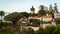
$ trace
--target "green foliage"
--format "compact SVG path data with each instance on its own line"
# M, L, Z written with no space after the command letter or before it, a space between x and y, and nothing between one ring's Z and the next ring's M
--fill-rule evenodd
M37 30L36 33L37 34L44 34L44 29L43 28L39 28L38 32Z
M27 34L27 29L23 28L22 29L20 32L20 34Z
M17 31L12 31L5 29L0 29L0 34L19 34L19 32Z
M29 18L29 14L26 12L21 12L20 14L24 15L23 16L27 18L28 16Z
M13 13L12 13L8 15L6 15L4 19L10 21L12 21L14 25L22 16L20 13L16 12Z
M12 23L6 22L0 22L0 28L2 28L2 26L7 27L8 26L12 26Z
M11 26L13 24L11 23L3 22L3 25L6 26Z
M47 26L45 29L45 34L53 34L56 28L55 26Z
M58 13L57 3L56 4L55 2L54 11Z
M28 34L34 34L34 30L32 28L28 28Z
M28 14L31 16L37 16L39 14L36 13L34 14Z
M18 33L25 34L60 34L60 25L56 26L58 27L52 26L47 26L44 30L43 28L39 28L39 30L34 32L34 30L30 28L26 29L22 29L21 33L19 30L11 31L11 30L6 28L4 29L5 28L0 28L0 34L20 34ZM5 25L4 24L4 26L5 26ZM19 26L18 25L18 27L19 27Z
M20 32L15 30L16 31L11 30L12 23L6 22L0 22L0 28L1 26L0 30L0 34L20 34ZM7 26L10 26L8 29ZM5 26L4 27L4 28L1 27Z
M48 26L47 27L43 29L43 28L39 28L39 30L38 31L37 30L35 34L55 34L56 33L56 34L59 33L60 31L57 31L57 29L60 29L60 28L58 28L54 26ZM56 33L56 32L58 32Z
M2 20L2 16L6 15L5 14L5 12L4 11L0 11L1 20Z
M34 26L40 26L40 20L35 20L37 19L33 20L32 19L31 25Z
M21 27L20 25L16 25L16 31L20 31Z
M54 34L60 34L60 25L58 25L54 32Z
M4 11L0 11L0 16L4 16L5 12L4 14Z
M46 11L44 10L44 6L42 5L40 5L40 10L38 11L38 15L41 16L42 16L46 15Z

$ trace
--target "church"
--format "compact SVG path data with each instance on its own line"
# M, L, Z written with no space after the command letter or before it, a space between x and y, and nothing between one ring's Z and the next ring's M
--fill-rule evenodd
M32 9L31 7L30 10L32 12L30 12L32 15L28 17L30 23L31 21L32 19L32 21L36 19L42 21L48 22L52 21L52 15L47 13L45 14L47 15L41 16L40 17L39 12L37 13L38 15L34 16L35 12L35 9L32 5Z
M52 26L50 25L56 26L56 24L53 18L52 19L52 15L48 13L45 14L47 15L42 16L38 13L40 12L36 13L39 14L34 16L35 12L35 8L32 6L33 7L29 10L32 11L30 13L34 15L29 16L28 19L28 23L33 24L31 23L35 20L39 20L41 22L42 20L42 23L40 23L40 27L41 26L44 28L49 25ZM37 23L37 22L36 21L36 23Z

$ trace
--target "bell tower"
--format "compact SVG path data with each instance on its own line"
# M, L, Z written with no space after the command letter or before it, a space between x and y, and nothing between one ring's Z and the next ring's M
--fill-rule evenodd
M29 13L34 14L35 13L35 9L32 5L32 9L31 7L30 10L31 12Z

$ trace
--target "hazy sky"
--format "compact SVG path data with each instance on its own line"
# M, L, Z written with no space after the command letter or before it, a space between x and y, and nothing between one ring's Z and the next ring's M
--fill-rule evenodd
M36 8L36 12L38 12L38 6L40 5L44 5L48 7L51 3L54 7L54 3L58 3L57 4L59 8L57 9L60 9L60 0L0 0L0 10L2 10L6 12L13 12L17 11L18 12L22 12L27 11L25 12L30 12L30 9L32 5Z

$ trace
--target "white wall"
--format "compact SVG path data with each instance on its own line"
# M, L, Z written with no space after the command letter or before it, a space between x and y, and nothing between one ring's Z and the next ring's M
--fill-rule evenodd
M54 13L54 18L60 18L60 13Z
M45 22L50 21L53 19L51 18L43 18L43 21L47 21Z

